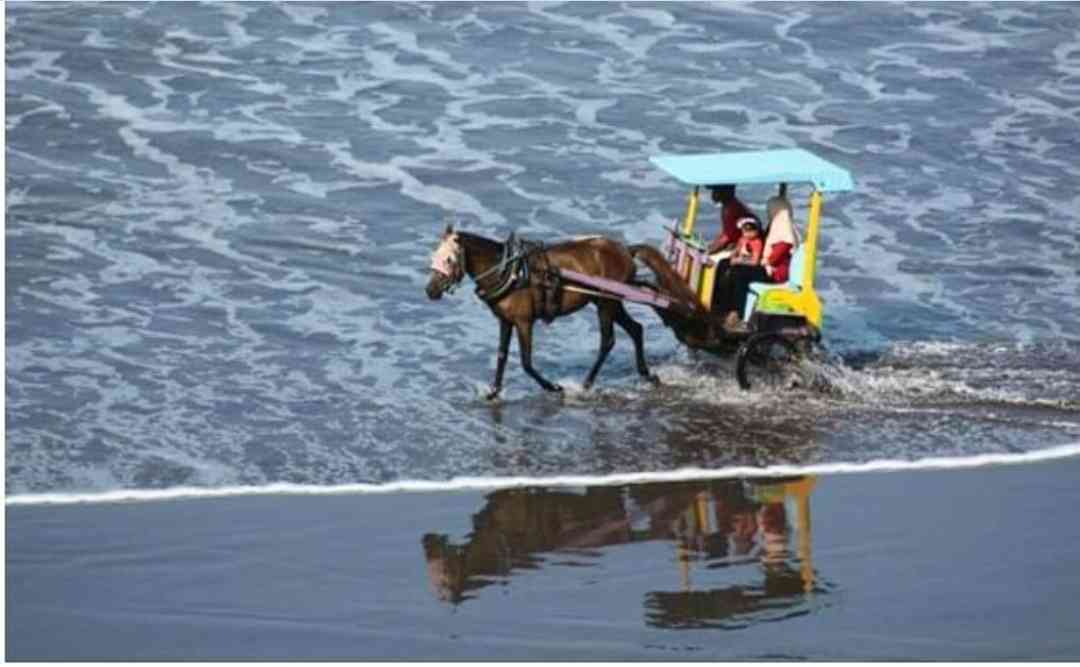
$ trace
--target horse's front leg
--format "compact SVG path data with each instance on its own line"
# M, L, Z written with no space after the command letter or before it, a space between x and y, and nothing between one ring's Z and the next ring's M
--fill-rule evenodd
M499 394L501 390L511 337L513 327L512 323L506 320L500 319L500 336L494 384L487 396L487 400L494 400Z
M527 374L539 383L546 391L553 392L562 392L562 388L558 385L551 383L541 376L532 366L532 340L533 320L517 321L515 324L517 331L520 355L523 368Z

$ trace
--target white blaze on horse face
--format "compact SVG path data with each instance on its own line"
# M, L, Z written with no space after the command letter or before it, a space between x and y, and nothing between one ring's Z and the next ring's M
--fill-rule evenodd
M456 274L455 267L459 253L459 241L456 234L452 234L444 239L433 254L431 264L431 269L449 278L454 278Z

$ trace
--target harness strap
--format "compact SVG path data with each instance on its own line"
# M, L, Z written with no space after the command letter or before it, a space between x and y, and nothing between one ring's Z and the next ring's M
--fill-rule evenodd
M518 240L516 234L512 233L504 245L503 256L497 264L474 277L474 281L477 285L475 292L482 299L490 303L499 299L512 290L525 286L528 280L527 269L527 262L522 262L532 250L525 247L525 242ZM479 284L481 280L497 273L501 272L500 281L494 286L485 288Z
M558 313L559 292L562 287L562 277L557 266L552 266L547 252L541 252L540 257L542 265L541 269L542 273L540 284L540 298L539 311L545 322L549 323L554 320ZM544 248L541 243L541 250Z
M535 306L541 317L549 323L558 315L560 291L564 289L563 279L557 266L552 264L544 242L523 240L512 233L504 245L502 257L498 263L472 278L476 284L475 292L479 298L489 303L495 302L514 290L535 287L540 288L540 300ZM499 274L499 279L495 285L488 287L480 286L480 281ZM532 281L534 271L539 279L537 285ZM529 260L537 256L536 264Z

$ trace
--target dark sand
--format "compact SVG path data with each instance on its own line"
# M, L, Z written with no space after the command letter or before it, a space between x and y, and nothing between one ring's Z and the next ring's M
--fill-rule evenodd
M1003 659L1080 659L1080 458L1042 464L944 471L840 475L782 484L747 484L735 481L567 489L323 496L272 496L89 505L7 507L7 656L9 660L285 659L474 660Z

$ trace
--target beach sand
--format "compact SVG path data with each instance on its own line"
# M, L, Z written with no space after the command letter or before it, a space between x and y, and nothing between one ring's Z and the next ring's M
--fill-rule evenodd
M6 636L8 660L536 660L949 659L1080 659L1080 520L1080 457L1046 463L940 471L847 474L766 482L732 480L602 487L314 496L274 495L164 501L6 507Z

